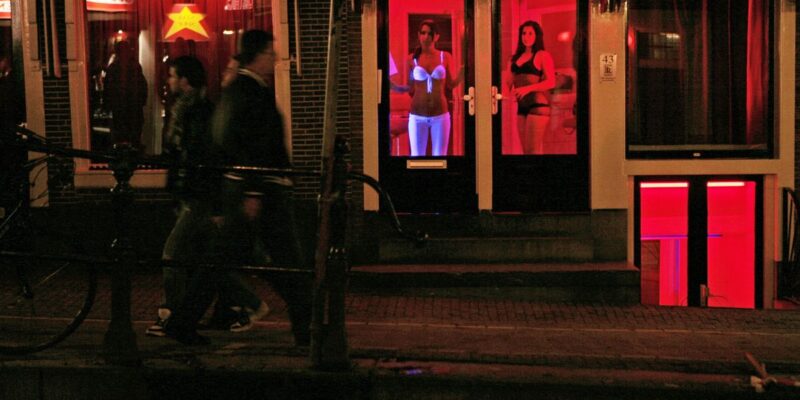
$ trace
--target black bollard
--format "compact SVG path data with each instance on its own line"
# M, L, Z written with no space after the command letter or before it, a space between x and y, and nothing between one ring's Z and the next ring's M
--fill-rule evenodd
M116 180L116 186L111 190L116 236L111 246L116 265L110 270L112 295L110 323L103 342L105 360L108 364L123 366L137 366L142 363L138 353L136 337L132 327L131 312L131 272L135 264L129 233L130 225L130 218L129 211L133 203L133 194L130 181L136 167L135 160L137 152L128 145L115 145L114 150L118 158L108 163Z
M346 139L342 136L336 136L332 170L332 183L329 191L324 192L321 197L320 215L328 214L327 218L321 218L320 227L320 238L323 242L327 241L327 254L317 254L317 257L325 257L324 265L317 269L313 305L311 355L312 366L316 369L331 371L348 371L351 367L348 352L345 323L345 297L347 282L347 272L349 268L349 259L346 248L347 206L346 202L347 182L347 166L345 157L349 150Z

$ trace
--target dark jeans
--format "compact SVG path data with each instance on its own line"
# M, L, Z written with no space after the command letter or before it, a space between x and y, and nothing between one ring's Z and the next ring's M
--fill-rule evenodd
M226 180L224 186L225 221L216 248L218 262L239 264L264 264L269 258L275 267L300 268L307 269L310 273L268 273L263 276L287 304L293 334L298 343L307 343L309 338L313 283L310 264L305 260L298 240L291 203L290 188L272 184L265 184L258 190L263 193L261 213L255 220L248 220L243 213L242 205L243 193L242 182ZM221 269L202 269L191 278L186 297L171 323L176 331L192 331L212 301L215 292L220 291L219 278L227 272Z
M219 240L220 230L211 220L211 211L208 202L197 200L185 200L180 202L180 206L176 223L166 241L162 257L166 259L190 263L206 263L213 257ZM219 302L228 306L235 305L258 309L261 301L233 270L215 278L219 289ZM163 267L164 307L174 311L182 302L188 289L189 277L197 273L197 269L190 267Z

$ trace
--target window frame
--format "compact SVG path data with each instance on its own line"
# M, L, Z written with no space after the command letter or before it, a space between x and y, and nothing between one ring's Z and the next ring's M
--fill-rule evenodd
M778 93L776 86L777 76L780 72L777 67L777 47L779 46L777 26L780 15L779 0L769 0L769 20L768 35L769 39L768 54L768 69L770 73L767 83L768 91L766 98L766 120L765 124L767 137L764 145L730 144L707 144L650 145L630 144L633 134L629 123L625 123L625 159L630 160L659 160L674 159L678 160L695 159L775 159L779 157L778 147L779 131L777 113L775 106ZM625 114L627 119L630 113L630 82L627 82L625 92ZM626 45L626 72L631 66L631 55ZM625 16L625 33L630 29L629 14ZM627 76L628 81L632 77Z
M65 2L65 11L67 30L67 63L69 67L69 88L72 137L72 148L90 150L90 141L89 72L86 66L88 59L88 19L85 0L79 0L74 2L69 1ZM291 59L289 44L288 8L285 0L271 0L274 43L281 57L276 61L275 78L276 102L284 117L284 131L291 155L291 139L292 135L290 75ZM117 183L111 171L102 164L92 163L87 159L75 159L73 178L75 189L104 188L112 187ZM166 169L138 169L129 182L133 188L163 188L166 184ZM154 30L150 30L150 40L156 40ZM147 107L151 107L149 99Z

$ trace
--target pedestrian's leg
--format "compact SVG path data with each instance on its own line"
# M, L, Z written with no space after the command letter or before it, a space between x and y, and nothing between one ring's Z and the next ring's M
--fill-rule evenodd
M298 345L307 345L310 341L310 329L313 280L310 267L302 250L297 235L289 189L273 185L265 189L265 195L261 226L266 247L276 266L296 269L307 270L307 273L277 273L266 275L273 288L286 302L295 340Z

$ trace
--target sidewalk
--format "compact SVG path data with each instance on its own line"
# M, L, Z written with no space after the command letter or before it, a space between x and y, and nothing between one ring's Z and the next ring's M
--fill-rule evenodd
M480 398L478 392L491 397L527 398L519 389L552 390L565 398L586 398L586 393L619 398L619 393L641 395L627 398L664 398L702 393L704 397L729 398L754 395L748 377L754 374L743 355L749 351L765 363L770 373L786 376L800 376L800 312L787 310L748 310L554 304L461 298L386 296L352 293L347 297L347 332L351 357L356 368L345 374L323 374L309 370L307 350L293 347L284 304L261 281L251 280L259 293L264 294L274 312L251 331L243 333L209 332L213 345L197 348L184 347L168 339L144 337L143 332L153 318L160 299L160 275L153 273L135 276L133 314L138 343L151 391L158 381L154 376L185 376L205 376L207 382L218 382L211 376L249 376L256 373L260 386L266 383L264 376L282 377L282 387L295 378L307 383L291 386L301 391L323 383L342 386L350 399L353 389L365 398L429 398L423 393L442 393L445 387L456 398ZM89 320L71 337L56 348L22 358L0 358L0 376L29 373L30 369L108 372L100 357L109 311L108 282L101 281L99 297ZM767 398L800 398L800 389L768 388ZM71 295L66 288L53 301ZM396 391L383 393L388 384ZM404 393L412 397L396 397Z

